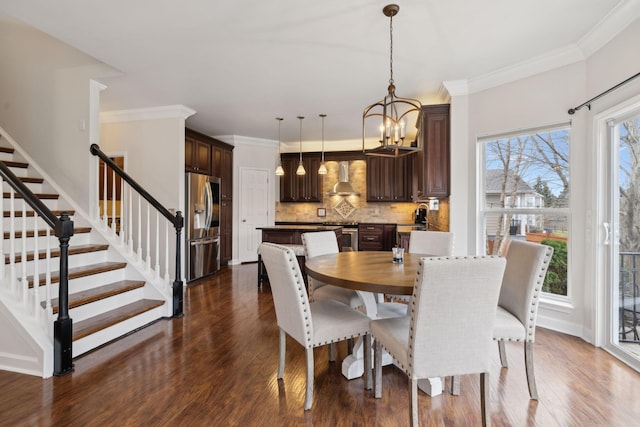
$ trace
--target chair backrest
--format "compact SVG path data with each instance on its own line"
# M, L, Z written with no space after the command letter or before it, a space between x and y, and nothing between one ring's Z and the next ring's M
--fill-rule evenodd
M527 332L527 341L533 342L535 335L535 328L540 292L554 251L553 247L525 241L511 239L506 256L507 263L499 299L499 305L518 318L525 327Z
M488 372L490 367L490 356L493 340L493 326L501 284L506 262L504 258L493 256L484 257L434 257L422 259L416 276L411 311L411 326L409 334L409 365L410 375L420 378Z
M310 348L313 335L313 323L310 314L310 308L304 282L296 256L290 248L272 243L261 243L260 248L260 253L266 268L274 302L278 326L293 338L306 348Z
M313 232L303 233L301 237L305 252L305 257L310 258L323 255L339 253L339 248L335 232L331 231L321 231L319 232Z
M452 232L423 231L413 230L410 234L408 253L423 254L433 256L453 256L453 242L454 236Z

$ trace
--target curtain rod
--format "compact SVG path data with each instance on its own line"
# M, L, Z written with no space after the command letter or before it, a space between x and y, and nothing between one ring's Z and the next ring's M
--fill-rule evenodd
M640 73L638 73L633 76L601 93L593 98L576 107L568 109L568 114L572 115L578 110L585 106L587 106L590 111L592 102L622 86L634 79L640 76Z

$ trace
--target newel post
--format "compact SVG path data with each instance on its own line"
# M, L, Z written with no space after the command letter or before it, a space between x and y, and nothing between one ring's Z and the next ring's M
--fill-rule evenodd
M184 220L181 211L177 211L175 219L174 226L176 230L176 251L175 274L175 278L173 284L173 317L179 317L183 316L183 283L181 275L181 231L184 225Z
M55 234L59 238L60 246L59 291L59 306L58 317L54 324L54 376L61 376L73 371L72 354L72 320L69 316L69 312L68 297L69 293L68 284L68 251L70 238L73 234L73 221L71 221L67 212L63 212L56 223Z

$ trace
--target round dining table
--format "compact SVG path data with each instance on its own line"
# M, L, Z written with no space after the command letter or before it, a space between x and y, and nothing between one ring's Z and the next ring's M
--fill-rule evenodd
M306 262L306 270L308 275L315 279L324 283L360 291L388 294L409 295L413 294L413 289L420 258L428 255L404 253L404 263L393 263L391 252L369 251L349 251L309 258Z
M305 263L305 268L308 276L323 283L355 290L359 293L364 303L366 313L373 319L378 318L378 305L380 294L412 295L417 271L419 266L420 259L431 255L404 253L404 261L400 263L393 263L392 251L348 251L308 258ZM342 370L343 375L349 379L361 376L364 370L364 364L362 355L361 340L355 348L353 353L343 360ZM428 394L434 396L442 393L442 382L439 378L419 380L419 388ZM383 355L383 364L393 363L389 355Z

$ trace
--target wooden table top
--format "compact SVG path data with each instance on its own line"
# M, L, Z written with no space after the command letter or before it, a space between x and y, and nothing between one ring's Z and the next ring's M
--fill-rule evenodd
M414 283L420 259L423 255L404 253L404 264L393 264L391 251L352 251L314 257L306 260L306 271L308 275L317 280L329 284L351 289L379 293L412 295Z

